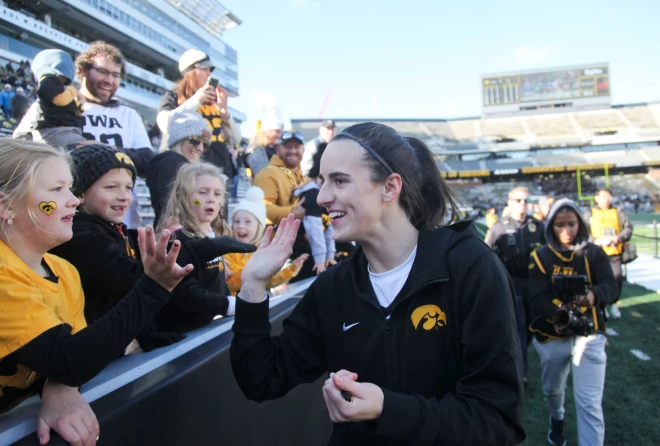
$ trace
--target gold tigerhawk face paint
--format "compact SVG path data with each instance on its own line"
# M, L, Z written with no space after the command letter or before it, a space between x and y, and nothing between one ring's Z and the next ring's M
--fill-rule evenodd
M193 202L196 207L200 207L202 203L201 200L197 199L196 198Z
M57 204L53 201L48 201L50 202L41 202L39 203L39 207L40 211L41 211L47 215L51 215L56 209L57 208Z

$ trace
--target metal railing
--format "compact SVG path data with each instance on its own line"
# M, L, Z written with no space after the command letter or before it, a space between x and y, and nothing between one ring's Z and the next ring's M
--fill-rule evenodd
M639 238L647 240L652 240L653 242L652 250L651 254L652 254L654 258L658 258L659 251L658 228L658 223L657 219L652 221L653 234L652 236L640 234L633 233L630 241L634 243L636 238ZM647 247L645 245L641 245L637 243L637 252L646 251L646 249L639 249Z

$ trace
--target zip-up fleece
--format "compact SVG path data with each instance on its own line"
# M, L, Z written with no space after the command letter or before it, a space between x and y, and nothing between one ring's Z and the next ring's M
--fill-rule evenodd
M384 389L383 413L378 421L353 423L335 423L329 445L513 445L524 441L523 416L523 383L521 352L516 332L513 288L507 272L493 251L481 241L471 223L464 222L446 228L420 232L415 260L408 278L399 294L386 310L379 305L369 279L367 259L360 248L352 259L331 268L319 276L283 324L283 334L271 338L268 301L254 304L237 299L231 357L235 377L245 395L254 402L279 398L300 383L313 382L325 373L345 369L358 374L359 381L373 383Z

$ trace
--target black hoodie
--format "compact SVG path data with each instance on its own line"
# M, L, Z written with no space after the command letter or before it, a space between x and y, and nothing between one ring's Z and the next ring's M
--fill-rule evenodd
M371 285L364 253L360 248L351 260L335 266L320 275L283 324L283 334L270 338L269 302L253 304L237 299L231 357L235 377L244 394L251 400L262 401L281 397L298 384L317 380L323 373L344 369L357 373L361 382L369 382L380 386L384 393L383 413L377 422L335 423L330 445L513 445L524 441L523 412L522 362L514 315L512 284L505 269L493 251L481 241L470 222L431 231L420 231L414 265L402 289L387 310L380 306Z
M569 275L578 274L587 275L591 283L591 288L595 295L595 306L587 308L582 306L583 314L593 321L596 332L605 333L606 327L605 306L615 302L618 294L618 287L612 271L609 259L602 248L589 242L589 230L576 203L568 199L561 199L553 205L547 217L545 232L547 243L531 255L529 277L530 303L532 314L530 329L539 341L546 342L551 339L564 339L567 335L556 332L551 322L553 315L559 307L560 302L552 297L553 276L560 274ZM554 220L559 210L565 208L571 208L578 217L579 229L573 245L568 249L562 247L556 240L553 229Z

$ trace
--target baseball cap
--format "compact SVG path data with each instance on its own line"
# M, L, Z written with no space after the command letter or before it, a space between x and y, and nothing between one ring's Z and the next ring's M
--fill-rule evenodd
M183 74L194 68L211 68L212 72L214 67L208 55L202 51L195 49L190 49L183 53L179 60L179 71Z
M304 137L299 132L294 129L289 129L291 130L284 131L280 136L279 142L280 144L284 144L289 141L292 140L296 140L302 144L304 144Z
M330 128L335 128L336 126L336 125L335 121L331 119L327 119L322 122L321 127Z

